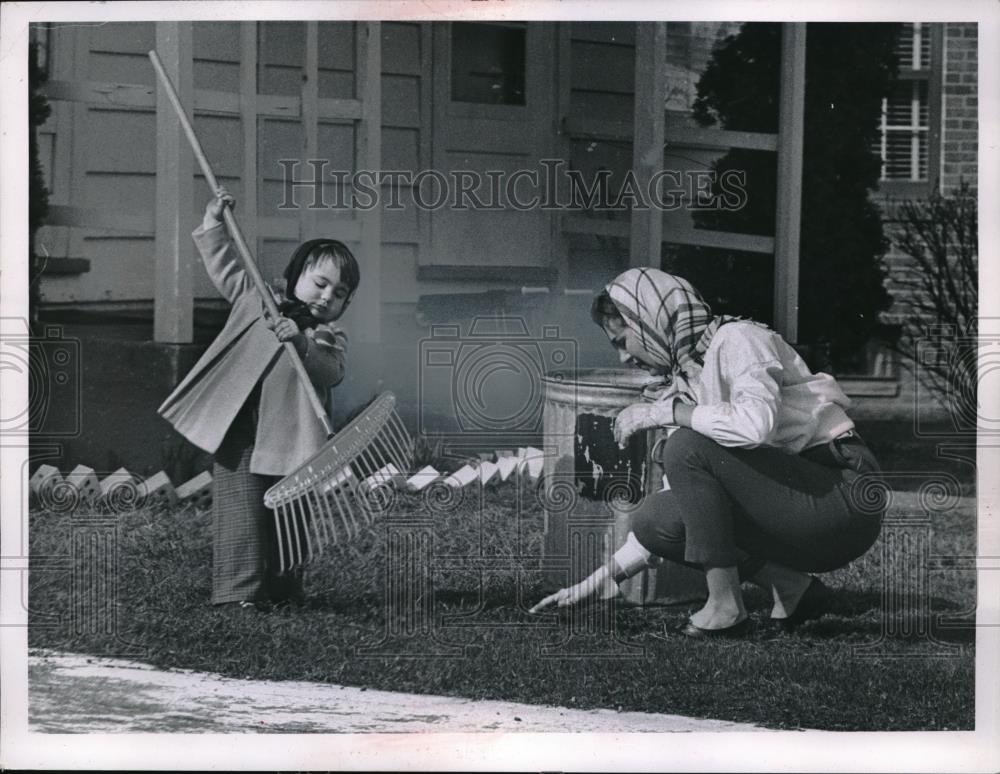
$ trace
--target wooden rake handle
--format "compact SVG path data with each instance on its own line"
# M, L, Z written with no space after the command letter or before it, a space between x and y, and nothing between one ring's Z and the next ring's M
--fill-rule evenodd
M171 81L154 49L148 54L162 86L177 115L178 119L204 175L214 195L218 186L215 176ZM229 207L223 207L223 216L229 232L243 261L244 266L261 296L268 314L275 320L280 314L270 292L256 265L233 213ZM333 430L325 410L308 375L303 362L292 341L284 341L284 347L307 394L314 412L325 428L328 437L333 435Z

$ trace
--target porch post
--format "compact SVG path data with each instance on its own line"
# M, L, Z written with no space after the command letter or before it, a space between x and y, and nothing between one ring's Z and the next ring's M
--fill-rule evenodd
M160 87L158 87L156 105L156 184L154 311L154 341L169 343L190 343L193 339L193 244L190 235L193 217L193 156L176 116ZM193 117L193 35L191 22L156 22L156 48L164 67L174 84L182 103Z
M362 101L362 118L356 125L355 155L357 170L379 171L381 167L381 28L380 22L367 22L357 21L356 26L356 97ZM381 224L381 206L354 215L360 220L361 233L359 261L362 267L362 282L353 304L360 310L358 339L369 343L381 343L382 296L381 289L381 255L382 247Z
M304 141L302 155L304 169L310 170L309 174L314 174L310 161L318 158L318 80L319 76L318 55L318 21L306 21L305 26L306 41L304 66L301 89L301 113ZM310 207L308 198L299 209L300 242L317 237L316 210Z
M243 198L239 204L240 222L246 241L255 257L259 257L258 198L258 128L257 124L258 102L257 64L258 60L258 31L257 22L244 21L240 23L240 117L243 152L241 175Z
M652 175L662 167L664 142L666 85L666 22L639 22L636 26L634 127L633 146L633 168L640 190L647 191ZM635 209L631 212L630 245L630 267L649 266L660 269L663 231L663 212L654 207L645 210Z
M776 329L790 343L798 340L799 258L801 219L801 192L802 184L806 47L806 23L784 23L782 27L781 69L779 107L779 128L777 146L777 187L774 268L774 321Z

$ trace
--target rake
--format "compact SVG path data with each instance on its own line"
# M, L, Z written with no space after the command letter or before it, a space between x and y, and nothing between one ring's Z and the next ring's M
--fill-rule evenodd
M314 412L326 431L328 440L320 450L295 471L267 490L263 501L274 513L281 572L300 566L331 545L354 538L389 504L385 499L385 471L390 464L398 471L408 471L412 466L413 442L395 411L395 396L390 392L381 393L366 409L335 436L329 419L292 342L286 340L284 347L307 394ZM213 194L218 187L214 174L171 81L155 51L150 51L148 55ZM242 259L245 268L262 298L268 314L275 319L279 313L271 294L257 267L231 209L225 206L223 214L230 235Z

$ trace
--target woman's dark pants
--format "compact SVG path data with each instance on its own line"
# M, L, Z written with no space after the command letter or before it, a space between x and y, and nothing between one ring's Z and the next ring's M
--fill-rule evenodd
M670 490L649 495L632 515L632 528L639 542L655 555L702 568L739 566L741 579L750 578L767 560L805 572L825 572L839 568L866 552L879 536L884 508L869 502L860 493L880 469L868 447L856 436L793 455L774 448L727 448L690 429L680 428L662 445L662 461Z

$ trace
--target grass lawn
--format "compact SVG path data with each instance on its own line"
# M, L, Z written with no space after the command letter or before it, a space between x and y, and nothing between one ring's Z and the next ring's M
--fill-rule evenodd
M877 545L861 560L823 578L837 593L832 613L790 635L760 630L747 641L693 642L671 633L690 610L599 605L533 617L525 611L543 595L540 561L543 515L531 492L524 490L520 509L513 483L448 505L401 494L391 517L382 516L368 534L319 558L307 572L308 603L267 613L210 606L210 512L187 507L164 511L141 509L105 517L37 511L30 512L31 569L29 646L102 655L127 655L154 664L258 679L318 681L402 691L569 706L672 713L761 724L768 727L844 730L952 730L974 728L974 629L968 615L975 607L975 575L955 558L975 556L975 500L967 497L945 512L925 514L916 492L896 493L890 516L928 519L910 526L890 525ZM390 532L425 550L432 559L400 579L399 542ZM755 616L767 616L766 598L748 585L745 597ZM883 592L885 575L906 578L907 594ZM896 549L904 544L931 557L903 560ZM115 560L95 568L92 551Z

